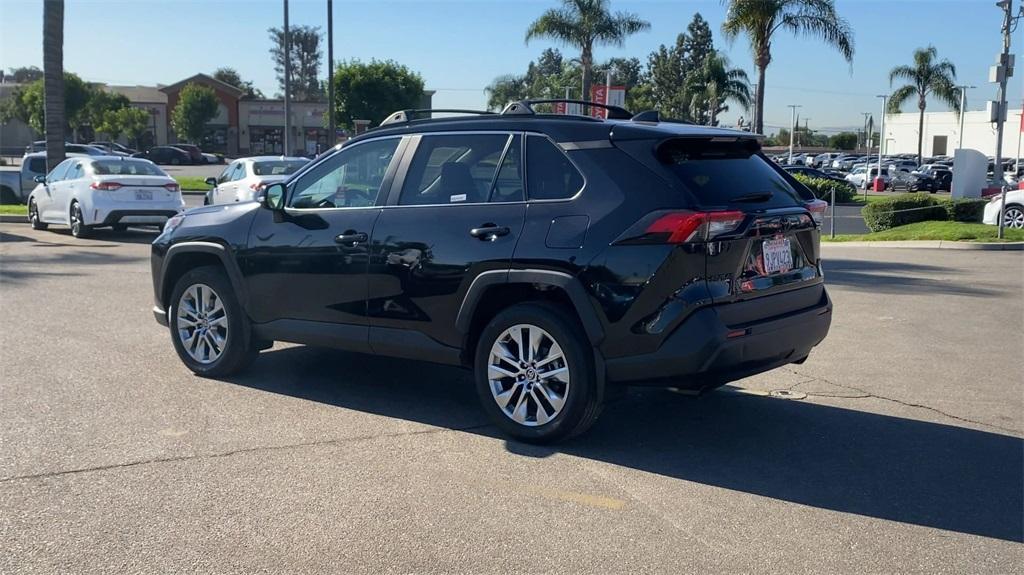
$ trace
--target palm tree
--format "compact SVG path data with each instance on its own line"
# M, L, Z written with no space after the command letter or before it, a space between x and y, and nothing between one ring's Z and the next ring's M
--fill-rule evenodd
M63 47L64 0L44 0L43 9L44 13L43 28L44 102L46 153L48 171L52 169L65 158L65 113L64 92Z
M722 30L727 39L732 39L744 32L749 38L758 74L756 97L756 132L762 133L766 69L771 61L771 45L774 34L782 29L794 34L819 38L839 51L848 62L852 62L854 52L853 32L847 21L837 14L833 0L728 0L729 6Z
M744 70L729 67L730 62L723 53L715 51L706 58L702 67L688 79L686 90L691 104L691 116L700 122L713 126L717 125L717 115L728 110L727 100L733 100L746 110L750 108L751 98L748 76Z
M593 49L595 45L607 45L622 46L627 36L650 29L650 23L640 19L634 14L620 12L613 14L609 11L608 0L562 0L563 7L549 9L530 25L526 33L526 42L536 38L549 38L580 49L580 62L583 72L583 99L588 101L592 82L593 64Z
M916 95L919 112L918 147L918 164L922 161L924 115L928 96L932 95L950 106L959 117L960 112L959 89L955 87L956 71L954 65L946 59L939 61L935 46L914 50L914 66L901 65L890 70L890 85L900 79L910 82L898 88L890 96L887 107L889 113L899 113L902 106Z

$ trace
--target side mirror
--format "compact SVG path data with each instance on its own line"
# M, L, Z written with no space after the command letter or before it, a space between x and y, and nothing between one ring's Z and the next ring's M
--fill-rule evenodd
M217 178L213 177L209 177L205 179L205 183L210 186L212 187L216 187L218 183Z
M276 212L283 211L284 205L286 188L283 183L275 183L267 187L263 193L261 200L261 204L266 208Z
M33 181L40 184L46 184L46 176L44 175L37 175L33 177Z

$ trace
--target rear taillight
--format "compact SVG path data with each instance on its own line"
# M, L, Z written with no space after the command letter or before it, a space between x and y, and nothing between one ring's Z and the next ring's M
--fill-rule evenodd
M805 205L814 220L816 224L821 224L823 220L829 204L825 200L816 199L811 201L806 202Z
M124 186L120 183L116 182L93 182L90 186L90 188L96 190L109 191L113 191L119 189Z
M173 193L176 193L180 191L180 185L177 183L168 183L163 186L163 187L169 191Z
M624 244L649 243L664 244L677 244L708 241L737 231L745 219L745 214L740 211L714 211L704 212L681 210L655 212L647 215L625 232L615 243Z

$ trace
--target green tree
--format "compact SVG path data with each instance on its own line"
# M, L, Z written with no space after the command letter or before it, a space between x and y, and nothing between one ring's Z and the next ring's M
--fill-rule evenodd
M858 135L854 132L841 132L834 135L829 138L829 146L836 149L845 150L852 150L856 148L859 140Z
M700 70L705 64L706 59L715 53L711 28L699 12L694 14L693 18L687 28L682 45L683 67L686 72Z
M43 71L35 66L29 66L27 67L15 67L9 68L9 74L5 75L5 81L21 84L26 84L43 78Z
M116 135L106 130L115 127L108 121L115 116L111 115L118 110L130 106L130 101L126 96L110 92L98 86L88 86L88 95L85 107L82 113L83 123L87 123L92 126L95 131L107 134L116 140Z
M45 80L41 79L15 89L10 97L0 103L0 120L6 121L15 118L24 122L37 132L46 133L46 121ZM87 105L93 91L91 87L74 74L64 72L63 91L64 104L61 109L64 124L61 141L67 139L67 134L88 123Z
M686 90L690 100L690 115L697 123L718 126L717 116L721 113L728 111L727 101L734 101L748 111L752 100L747 73L739 68L730 68L728 58L720 52L712 52L705 58L701 67L689 75Z
M355 60L340 62L335 69L334 79L336 100L334 113L337 124L351 128L355 119L370 120L372 124L378 124L394 111L405 109L419 108L424 92L424 81L420 75L391 60L380 61L372 59L368 64Z
M834 0L729 0L728 9L722 30L727 39L732 39L745 33L749 40L758 74L756 98L756 124L753 130L763 134L763 118L766 69L772 60L771 45L774 34L781 29L796 35L815 37L836 48L848 62L852 62L854 51L853 32L847 21L839 16L835 9Z
M171 124L176 134L190 142L200 142L207 123L218 115L218 102L214 90L206 86L190 83L181 90L178 101L171 113Z
M485 88L488 98L487 106L489 110L500 110L510 103L516 101L530 98L529 89L529 85L526 76L510 74L497 77L490 85Z
M323 92L319 77L320 64L323 58L320 42L322 37L319 27L309 26L294 26L289 28L289 40L291 56L290 68L291 78L291 97L296 101L319 101L323 99ZM270 50L274 63L280 90L283 95L285 86L284 77L284 37L283 30L279 28L269 28L268 32L272 42Z
M143 109L132 107L126 107L116 111L116 123L121 132L127 136L132 146L139 148L142 136L150 129L152 122L149 112Z
M264 94L254 86L252 82L243 80L240 75L235 69L228 67L220 67L212 75L215 79L235 87L241 90L245 93L243 97L260 99L264 98Z
M686 72L685 46L687 42L686 34L679 34L674 45L670 47L662 45L648 56L646 80L648 87L645 91L649 94L650 108L659 110L664 117L685 120L689 120L689 107L685 94Z
M899 80L910 82L898 88L890 96L887 106L889 113L899 113L903 105L916 97L919 114L918 145L918 164L922 161L923 140L924 130L923 125L928 96L933 96L952 107L958 116L960 112L959 89L955 87L956 73L955 66L946 59L939 61L937 51L933 45L915 50L913 58L915 63L911 66L905 65L897 66L890 71L890 85Z
M630 13L610 13L608 0L562 0L562 7L548 10L529 26L526 33L526 42L538 38L547 38L555 40L580 50L580 64L582 68L582 89L586 100L591 92L593 68L593 49L595 45L622 46L627 36L650 29L650 23Z
M45 138L47 146L46 155L48 172L65 159L66 120L65 115L65 76L63 68L64 14L64 0L46 0L43 4L43 53L44 75L43 79Z

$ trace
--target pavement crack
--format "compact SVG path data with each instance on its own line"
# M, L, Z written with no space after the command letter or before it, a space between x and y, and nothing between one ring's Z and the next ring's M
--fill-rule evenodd
M490 427L490 424L479 424L462 427L438 428L406 432L386 433L281 445L243 448L222 452L173 457L161 457L121 463L41 473L6 477L0 479L0 484L22 480L43 479L101 471L126 469L146 465L231 457L236 455L259 452L281 451L291 449L328 446L370 440L423 435L456 431L470 431Z
M914 403L875 394L867 390L854 386L839 383L823 378L802 373L792 369L786 369L795 375L811 379L798 382L789 388L790 391L803 384L819 381L837 387L856 392L860 395L851 395L829 394L810 392L804 392L809 397L819 397L845 399L866 399L871 398L898 404L906 407L924 409L948 418L966 423L988 427L1011 433L1020 433L1017 430L956 415L925 404Z

